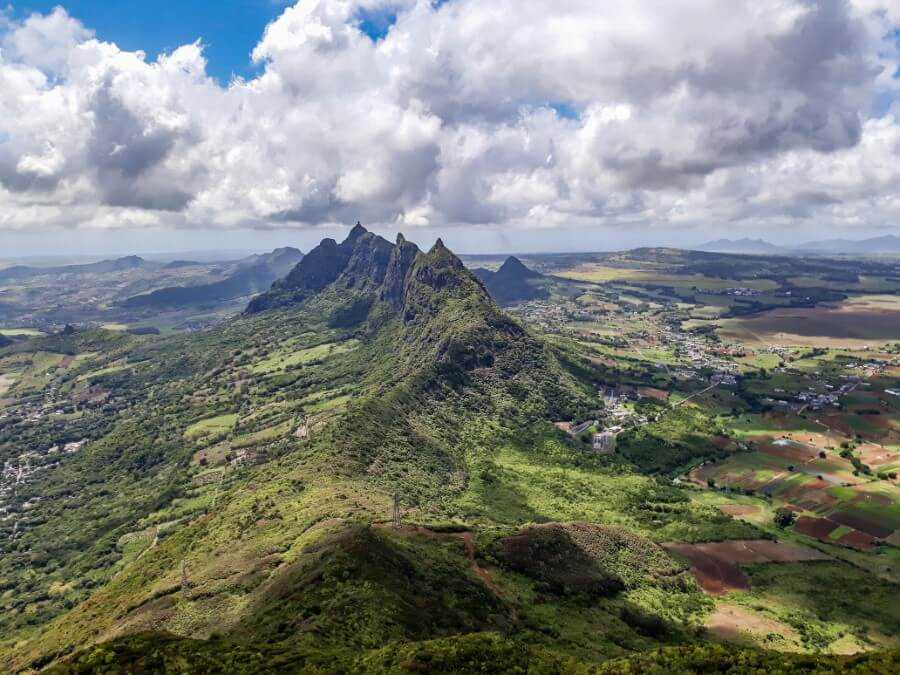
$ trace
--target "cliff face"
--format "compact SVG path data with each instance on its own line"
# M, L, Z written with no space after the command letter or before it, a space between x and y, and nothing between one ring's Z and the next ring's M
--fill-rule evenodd
M408 275L420 252L417 246L413 243L406 241L402 234L398 234L396 242L391 254L384 280L381 287L380 298L389 303L396 311L401 308L405 295L405 287Z

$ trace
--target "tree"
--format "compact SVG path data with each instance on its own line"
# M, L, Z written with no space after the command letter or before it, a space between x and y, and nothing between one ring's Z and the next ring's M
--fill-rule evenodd
M796 517L793 511L784 507L780 507L775 511L774 520L775 524L780 528L784 529L793 524Z

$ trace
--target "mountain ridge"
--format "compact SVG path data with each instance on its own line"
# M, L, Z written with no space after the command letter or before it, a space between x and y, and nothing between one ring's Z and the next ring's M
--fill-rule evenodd
M291 247L280 247L267 254L256 254L240 261L237 269L225 279L215 282L190 286L171 286L127 298L121 303L123 307L131 309L176 309L198 304L220 301L248 295L266 290L274 281L283 276L303 257L303 252Z
M900 236L890 234L861 240L833 239L808 241L797 245L782 246L773 244L760 238L722 239L709 241L692 248L694 250L711 252L794 256L811 255L869 255L900 253Z

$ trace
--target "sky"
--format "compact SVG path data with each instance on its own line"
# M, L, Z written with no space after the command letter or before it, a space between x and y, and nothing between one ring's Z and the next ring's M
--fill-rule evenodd
M224 249L257 250L290 244L307 250L323 236L339 236L358 220L388 237L400 231L425 246L438 236L463 253L604 250L641 245L690 245L714 238L761 237L782 245L823 238L900 234L900 0L759 0L748 4L713 0L567 0L300 0L194 0L187 2L80 0L21 1L0 8L0 257Z

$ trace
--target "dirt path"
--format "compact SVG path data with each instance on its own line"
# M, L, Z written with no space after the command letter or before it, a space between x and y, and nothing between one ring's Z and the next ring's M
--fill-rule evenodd
M148 551L156 547L158 543L159 539L159 527L157 526L154 530L154 537L150 545L146 548L135 558L134 563L141 559Z

